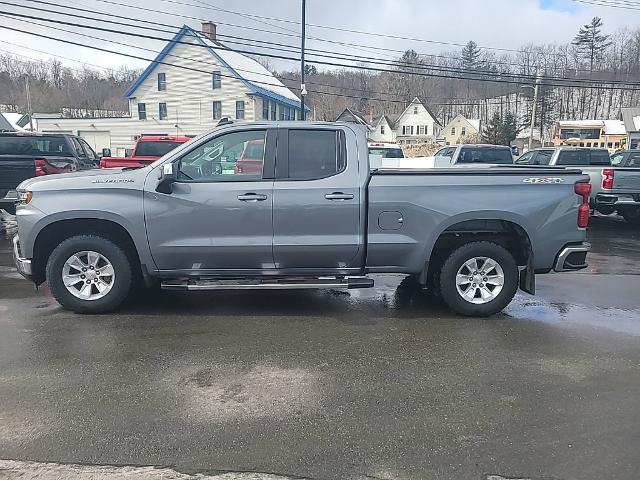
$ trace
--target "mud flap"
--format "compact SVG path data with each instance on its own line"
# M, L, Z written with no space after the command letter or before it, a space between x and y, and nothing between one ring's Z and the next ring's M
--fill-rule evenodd
M535 295L535 271L533 265L533 253L529 252L527 264L525 268L520 271L519 285L520 289L532 295Z

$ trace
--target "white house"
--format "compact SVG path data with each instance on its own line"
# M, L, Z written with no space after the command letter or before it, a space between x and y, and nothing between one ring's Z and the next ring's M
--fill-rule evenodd
M391 143L396 142L396 133L395 126L399 115L393 115L383 115L374 121L371 127L370 139L373 141Z
M448 122L442 130L442 134L441 137L446 145L455 144L459 143L461 141L461 137L476 135L480 133L480 119L468 119L461 114L458 114Z
M442 126L433 113L416 97L409 104L401 114L396 116L388 115L383 115L373 122L371 126L370 140L381 142L396 142L400 144L410 144L430 142L435 143L436 139L440 134Z
M433 113L416 97L405 109L400 115L395 123L396 140L400 144L410 144L431 142L435 142L440 133L442 126Z
M98 152L103 148L110 148L116 155L123 155L126 148L131 148L139 134L180 135L197 135L214 127L222 117L246 121L269 120L292 120L300 118L300 99L270 72L257 61L230 49L216 39L216 25L210 22L204 22L201 34L185 24L123 95L129 99L129 116L121 118L37 118L39 131L63 131L82 135Z

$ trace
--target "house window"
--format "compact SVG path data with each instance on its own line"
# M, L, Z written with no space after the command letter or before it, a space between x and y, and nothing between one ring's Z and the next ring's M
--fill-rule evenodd
M271 108L271 119L272 121L276 121L277 119L277 106L276 102L272 102L274 101L270 102Z
M466 127L461 127L461 135L464 136L465 136L466 132Z
M165 91L166 89L166 73L158 73L157 78L157 87L158 91Z
M380 127L380 132L383 136L385 133L385 127L386 126L382 125Z
M269 100L263 99L263 110L262 115L264 120L269 120L269 104L270 104Z
M424 135L424 126L419 126L418 129L418 134L420 135Z
M236 119L244 119L245 117L245 102L242 100L238 101L236 101Z
M425 130L425 134L428 135L429 135L429 126L427 125L424 126Z
M592 146L591 142L587 142L586 145L586 147L591 147Z
M418 114L418 107L416 106L414 106L414 110L413 112L414 114Z
M144 103L139 103L137 104L138 108L138 114L139 120L146 120L146 104Z
M164 120L167 119L167 104L165 103L159 103L158 106L158 110L159 118L160 120Z
M221 101L213 101L212 108L213 113L213 117L211 117L215 120L219 120L222 116L221 112L222 108Z
M457 128L453 127L451 129L451 135L455 135L456 133L456 129Z
M221 87L221 72L219 71L215 71L213 72L212 73L212 89L220 89Z

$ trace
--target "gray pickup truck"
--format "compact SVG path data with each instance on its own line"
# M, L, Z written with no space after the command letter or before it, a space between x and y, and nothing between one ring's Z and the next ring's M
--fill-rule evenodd
M622 216L627 222L636 224L640 223L640 151L634 150L617 152L611 159L613 168L603 170L603 176L602 187L596 195L596 209L600 212L606 214L616 212Z
M524 154L515 161L516 165L561 166L578 168L584 173L589 175L592 187L590 199L591 208L602 214L608 215L617 212L629 222L638 222L640 218L640 168L636 168L635 160L636 156L633 152L622 152L610 158L608 150L582 147L563 147L543 148L532 150ZM640 157L637 164L640 166Z
M120 306L136 284L184 290L307 288L361 288L373 286L372 273L398 273L410 275L420 284L437 291L452 309L464 315L487 316L502 310L511 300L519 287L534 294L536 273L584 269L589 245L585 241L588 212L588 177L575 170L504 167L475 169L369 170L367 142L364 133L348 124L305 122L225 124L183 145L147 167L136 170L116 169L74 173L24 181L19 188L20 203L17 208L18 235L14 239L14 255L18 271L38 284L48 281L53 296L68 310L87 313L106 312Z

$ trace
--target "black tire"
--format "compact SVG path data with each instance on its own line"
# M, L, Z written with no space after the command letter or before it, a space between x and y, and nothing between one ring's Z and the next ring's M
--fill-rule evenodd
M445 261L440 272L440 293L445 303L457 313L467 316L487 317L501 311L510 303L517 291L519 276L517 263L511 253L501 246L491 242L484 241L465 244L452 252ZM458 291L456 284L456 277L460 268L468 261L475 257L487 257L493 259L502 268L504 275L504 282L501 290L494 299L482 304L476 304L464 299Z
M99 236L89 235L82 235L69 238L56 247L49 258L46 269L46 277L53 296L65 309L78 313L85 313L92 314L109 312L119 307L128 297L132 284L132 269L130 260L122 248L110 240ZM72 255L83 251L94 251L106 257L113 267L115 274L113 285L110 290L104 297L93 300L85 300L77 297L68 291L64 284L62 277L64 264Z

